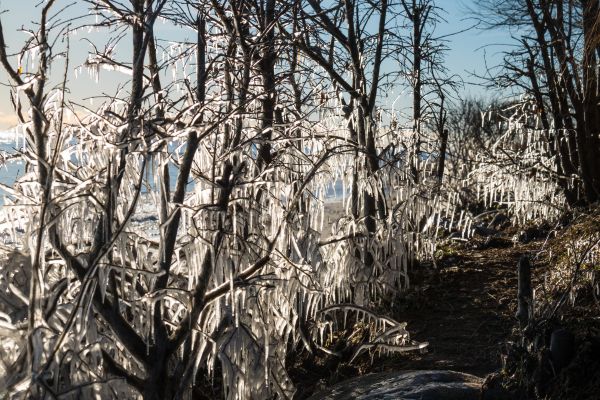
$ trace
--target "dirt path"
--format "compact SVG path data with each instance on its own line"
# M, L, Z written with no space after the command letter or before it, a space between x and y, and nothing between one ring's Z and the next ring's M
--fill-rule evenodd
M483 377L501 367L501 346L507 339L516 322L517 263L522 255L537 251L543 243L536 241L526 244L513 245L508 232L493 240L492 246L479 247L470 242L455 249L438 264L436 269L429 265L416 266L412 272L411 289L400 299L395 301L392 309L377 310L381 314L389 315L399 321L407 322L411 337L420 342L430 342L427 351L423 353L412 352L383 357L374 357L372 365L367 354L352 364L332 358L321 359L315 363L307 360L296 368L293 375L298 385L297 399L305 398L316 390L326 388L338 382L368 373L414 370L453 370Z
M446 258L439 266L439 271L425 270L423 275L416 277L414 284L417 288L411 303L394 311L394 318L408 322L408 328L414 340L430 342L429 351L424 354L409 354L390 361L395 369L450 369L482 376L500 368L500 349L516 322L517 262L522 255L539 248L540 242L513 245L507 236L495 240L496 247L481 249L465 248L458 250L457 254Z

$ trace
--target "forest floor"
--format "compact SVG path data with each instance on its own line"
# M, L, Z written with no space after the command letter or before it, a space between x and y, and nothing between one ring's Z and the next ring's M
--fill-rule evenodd
M419 342L430 342L425 352L410 352L391 356L373 357L364 355L351 364L343 360L336 360L329 357L316 362L307 360L296 365L295 377L299 378L297 398L305 398L315 391L356 376L374 372L430 369L459 371L483 377L501 368L501 349L517 323L515 316L517 300L517 263L522 255L534 253L542 247L543 240L533 240L526 244L511 241L516 230L512 229L495 235L488 244L481 238L445 247L436 266L424 264L413 267L411 275L411 289L399 300L394 301L391 308L377 310L382 314L407 323L411 338ZM534 265L533 275L543 265Z
M501 346L518 322L515 317L517 302L517 265L521 256L535 252L543 243L539 241L532 241L527 244L513 243L510 237L513 232L508 232L495 237L489 246L471 242L452 249L452 253L437 263L437 271L430 266L421 266L421 274L416 274L412 283L415 287L412 301L403 307L402 303L393 313L394 318L408 323L408 329L413 340L430 342L425 354L409 353L390 361L394 368L405 369L448 369L473 374L482 377L500 368Z

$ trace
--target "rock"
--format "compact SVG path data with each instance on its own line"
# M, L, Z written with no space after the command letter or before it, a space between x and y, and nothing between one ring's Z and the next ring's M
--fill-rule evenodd
M503 385L503 378L501 374L497 373L492 373L486 377L482 385L481 394L480 400L504 400L517 397L512 395Z
M475 376L454 371L440 370L424 370L422 371L398 371L367 375L339 383L328 389L317 393L310 397L311 400L344 400L348 399L363 400L390 400L480 400L482 379Z
M538 239L542 239L546 237L548 233L547 231L541 228L535 227L528 227L528 228L521 230L516 234L515 234L513 238L513 242L518 243L525 244L529 243L534 240Z
M479 225L475 225L474 230L475 234L486 237L492 236L497 234L498 232L497 230L489 227L487 227L481 224L477 224Z
M550 351L547 349L543 349L538 352L537 358L537 365L533 373L533 382L536 395L539 398L544 398L550 382L554 374L550 358L551 358Z
M575 350L575 344L574 335L564 328L560 328L553 331L551 335L550 346L551 357L554 368L558 371L567 366L573 357Z
M502 230L506 228L506 227L510 225L510 218L506 216L506 215L502 213L497 213L494 217L490 223L488 224L488 228L494 228L492 229Z
M494 235L485 238L485 239L477 248L481 249L496 248L507 248L512 246L512 242L500 236Z

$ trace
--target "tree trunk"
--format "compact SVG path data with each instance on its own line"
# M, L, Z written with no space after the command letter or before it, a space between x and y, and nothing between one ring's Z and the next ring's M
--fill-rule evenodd
M448 136L448 130L442 127L442 131L440 132L440 136L441 140L439 153L437 173L437 176L439 183L442 183L444 174L446 155Z
M418 184L420 180L419 171L420 154L421 126L421 117L422 112L421 108L422 94L421 96L422 82L421 76L422 50L421 42L423 23L423 5L417 4L417 0L412 0L412 7L413 42L412 44L413 58L412 74L413 84L413 125L414 145L412 165L414 180Z
M583 102L582 106L584 115L586 146L584 155L586 160L586 166L590 181L591 189L588 194L588 199L591 204L599 199L600 192L600 141L598 136L600 132L600 111L599 102L600 98L598 88L598 73L597 69L598 65L596 53L598 44L600 43L600 29L598 16L600 11L599 0L582 0L583 10L584 43L583 66Z
M264 54L259 63L260 71L263 80L262 111L261 122L262 122L260 135L261 141L259 148L259 156L258 165L261 170L270 164L272 160L271 147L271 140L273 135L276 97L275 66L276 59L274 38L275 4L275 0L267 0L264 6L264 10L263 33L265 33Z

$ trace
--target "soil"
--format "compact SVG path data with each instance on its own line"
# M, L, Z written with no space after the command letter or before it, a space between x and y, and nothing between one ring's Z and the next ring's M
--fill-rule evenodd
M411 289L388 306L378 310L379 314L388 315L399 321L407 322L411 338L420 342L430 342L424 353L412 352L386 357L364 355L350 364L347 359L337 360L333 357L297 359L291 375L298 389L296 398L301 399L308 397L316 390L323 389L343 380L371 372L418 370L453 370L483 377L501 368L501 349L517 323L515 316L517 299L517 264L521 256L537 252L544 243L540 240L534 240L526 244L512 242L515 231L506 231L495 236L492 241L481 238L465 243L455 244L447 249L435 266L428 264L415 266L412 270ZM532 273L533 277L543 266L534 264Z
M394 310L394 319L408 322L408 329L413 339L430 343L426 354L409 353L394 362L394 367L401 369L448 369L473 374L482 377L499 369L501 361L501 347L517 323L515 316L517 303L517 264L521 256L531 253L540 246L541 242L531 242L527 245L519 244L513 245L507 236L497 238L496 247L482 249L464 246L454 255L442 260L437 270L425 269L425 277L413 279L417 294L413 304L408 304L405 310Z

